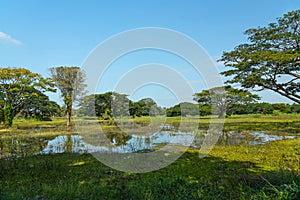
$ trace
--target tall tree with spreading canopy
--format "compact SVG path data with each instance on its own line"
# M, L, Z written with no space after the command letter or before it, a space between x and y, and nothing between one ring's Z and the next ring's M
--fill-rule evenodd
M27 119L34 119L42 121L50 121L52 116L53 117L61 117L61 107L55 102L50 100L49 97L42 93L37 91L39 95L31 98L26 102L26 104L23 108L19 114L19 116L21 116Z
M261 27L249 29L244 33L248 35L250 42L251 43L238 45L232 52L224 52L222 57L220 60L224 62L226 66L234 68L221 73L224 75L233 77L226 83L241 83L242 87L248 88L252 88L259 91L267 89L286 97L299 104L300 102L300 10L289 12L282 17L277 19L277 23L271 23L266 27Z
M254 102L259 99L259 96L251 93L248 91L240 89L233 88L230 86L227 86L223 87L218 87L212 88L208 90L203 90L202 92L194 94L194 100L198 102L201 105L214 105L215 109L216 107L216 113L213 114L218 114L218 117L221 118L225 116L227 114L225 113L230 114L232 109L233 109L236 104L248 104L252 102Z
M66 107L67 121L67 126L71 126L71 119L72 115L73 103L80 99L81 96L85 94L85 90L86 84L84 83L85 79L85 73L80 68L76 66L72 67L61 66L59 67L50 68L50 69L52 76L52 77L61 93L61 96L63 100Z
M55 92L54 85L53 81L48 78L43 78L40 74L34 73L27 69L23 68L12 68L6 67L8 68L0 68L0 109L2 109L2 115L4 118L5 126L8 127L12 126L14 117L23 109L30 100L30 99L35 98L39 96L44 92L49 91Z

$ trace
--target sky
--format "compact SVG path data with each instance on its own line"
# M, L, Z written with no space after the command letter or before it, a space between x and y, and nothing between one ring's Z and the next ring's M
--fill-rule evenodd
M270 0L255 0L251 1L233 0L190 0L186 1L170 0L155 0L147 1L135 0L119 1L113 0L109 1L77 0L47 0L43 1L37 0L0 0L0 67L24 67L50 78L49 68L60 66L83 66L90 55L97 46L113 36L129 30L148 27L157 27L176 31L185 35L197 42L215 63L217 70L222 72L226 69L222 64L215 61L221 57L223 51L229 51L239 44L247 42L247 37L242 33L247 29L260 26L265 26L290 11L299 9L299 1L295 0L278 1ZM178 72L191 87L195 93L208 88L203 77L195 71L188 61L177 55L155 49L145 49L123 55L116 59L102 75L94 89L90 93L100 93L114 90L122 78L129 72L142 65L151 63L165 65L174 71ZM156 100L162 106L171 106L181 99L167 87L163 87L159 84L144 84L132 91L129 96L133 101L146 97L150 97ZM262 101L291 103L291 101L272 92L262 92L258 93L262 97ZM49 94L50 98L60 103L59 94ZM193 101L191 96L183 101ZM164 78L163 74L158 74L159 77Z

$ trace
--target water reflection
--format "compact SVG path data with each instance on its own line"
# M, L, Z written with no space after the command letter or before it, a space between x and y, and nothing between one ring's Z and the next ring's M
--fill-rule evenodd
M170 144L175 146L180 145L185 146L192 146L194 148L200 148L204 138L204 135L200 134L196 135L192 144L190 145L189 140L194 134L186 132L161 131L156 133L149 137L132 135L127 141L121 143L117 141L117 138L113 138L112 143L113 144L111 148L107 147L104 145L93 145L86 143L80 135L72 135L69 140L67 136L58 136L53 140L49 141L47 147L41 153L52 153L73 152L85 152L90 153L99 151L104 152L109 152L122 153L150 151L155 148L161 147L167 144ZM292 139L297 136L283 136L266 134L266 133L262 131L252 132L248 132L228 131L230 132L225 132L221 135L217 145L233 145L242 144L255 145L262 144L273 141L287 139ZM66 147L69 141L72 143L72 147L68 149Z
M82 137L82 135L68 135L52 137L16 138L5 138L0 139L0 158L15 156L23 156L41 154L61 153L66 152L78 153L107 152L111 153L146 152L153 151L159 147L163 147L167 144L176 146L191 146L194 148L200 148L205 136L205 130L198 130L197 133L191 132L184 132L176 131L172 125L165 125L162 130L149 136L131 135L111 132L105 133L111 144L110 146L104 145L103 137L98 137L98 139L92 138L94 142L89 142ZM290 135L288 136L269 134L263 131L246 131L242 132L238 131L229 131L227 132L223 132L218 141L217 145L235 145L239 144L256 145L278 140L289 139L300 137ZM190 139L195 136L192 144L190 145Z
M45 149L48 143L48 141L54 140L56 138L54 137L35 137L37 138L23 137L17 138L13 137L15 138L8 138L0 139L0 158L4 157L17 156L22 156L24 157L28 155L38 154L40 152L44 149Z

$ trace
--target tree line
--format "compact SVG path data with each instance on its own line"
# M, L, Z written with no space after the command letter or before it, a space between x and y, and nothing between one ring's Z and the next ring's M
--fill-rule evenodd
M124 94L120 94L115 92L107 92L103 94L96 94L85 96L79 104L79 108L76 112L78 116L94 116L99 117L103 119L111 119L117 117L122 117L129 116L133 117L149 116L153 116L164 115L165 111L162 107L158 106L154 100L150 98L144 98L136 102L132 101L133 100L128 99L128 95Z
M0 122L4 123L6 127L12 126L13 119L18 115L28 118L35 118L41 120L48 120L53 116L67 116L67 125L71 126L71 118L73 111L73 104L79 104L78 115L90 115L90 109L95 107L95 116L107 119L122 116L136 116L159 115L166 112L168 116L191 115L198 113L202 115L218 114L219 118L232 114L241 114L258 113L267 114L279 112L287 113L294 112L299 113L300 93L300 9L285 14L276 21L264 27L252 28L245 31L249 42L235 47L233 51L224 52L220 60L228 69L220 74L230 78L224 87L211 88L195 94L193 99L199 104L183 103L167 109L162 109L149 97L136 102L130 101L125 94L119 94L112 92L85 96L85 73L78 67L69 67L65 66L50 68L51 78L46 78L25 68L0 68ZM259 96L250 93L249 89L254 91L271 90L295 102L293 105L279 104L257 103ZM54 102L49 100L45 92L55 92L59 89L64 105L63 109ZM231 83L239 83L242 89L230 87Z
M251 114L269 114L273 115L286 114L292 114L290 113L300 114L300 105L298 104L273 103L261 102L253 102L255 103L243 104L234 104L232 105L232 109L226 112L227 117L228 116L232 115ZM197 104L188 102L184 102L171 107L166 109L166 114L168 117L183 116L208 116L213 115L219 113L213 113L210 104ZM180 108L182 107L186 108L183 110Z

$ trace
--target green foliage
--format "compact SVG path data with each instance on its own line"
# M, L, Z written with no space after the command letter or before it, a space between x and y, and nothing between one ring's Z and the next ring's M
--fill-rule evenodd
M289 12L282 17L278 19L276 23L271 23L266 27L261 27L249 29L244 33L248 35L250 42L249 44L242 44L238 46L231 52L224 52L221 61L225 62L225 66L233 68L222 73L223 75L233 77L227 83L241 83L242 87L260 90L268 89L286 97L299 104L300 102L300 67L299 63L300 53L300 28L299 24L300 20L300 10L294 10L296 11Z
M5 123L5 118L4 111L1 107L0 105L0 125L2 122Z
M199 104L206 105L208 104L212 106L212 113L216 115L217 113L220 118L225 116L225 114L230 115L233 111L237 105L245 105L255 101L260 98L259 97L259 96L250 93L249 91L245 90L232 88L231 86L227 86L223 87L217 87L207 90L203 90L202 92L194 94L194 100L198 102Z
M277 103L273 104L264 102L262 103L252 103L241 105L242 104L237 104L233 105L231 110L231 114L274 114L274 111L277 110L276 112L288 114L291 113L300 113L300 106L299 104L295 104L289 105L291 104Z
M35 119L43 121L47 121L51 120L51 117L61 117L62 115L62 111L60 107L56 102L52 101L49 100L49 97L41 93L39 93L39 95L32 98L27 101L26 104L20 113L20 116L25 118L28 119Z
M207 114L207 111L205 106L201 106L200 110L199 107L200 105L187 102L183 102L183 103L178 104L172 107L167 109L166 112L166 113L168 117L179 116L189 116L187 115L194 116L199 116L201 113L203 116L203 113Z
M0 68L0 108L4 110L4 115L6 126L11 126L13 118L21 111L30 99L35 97L44 92L49 91L55 92L54 85L51 79L44 78L39 74L34 73L24 68Z
M71 120L73 105L74 102L79 100L80 97L85 94L85 90L86 84L84 84L85 78L85 73L78 67L66 67L60 66L62 67L50 68L50 70L53 79L61 93L61 97L63 98L64 103L66 107L67 121L67 126L71 126Z
M138 101L139 102L134 102L130 101L129 107L130 105L129 111L131 116L135 117L136 116L140 117L141 116L152 116L163 115L164 113L164 111L161 107L157 106L156 102L153 99L149 98L145 98Z
M11 105L7 105L4 109L5 123L7 126L11 127L13 123L14 113L13 109Z
M300 113L300 104L295 104L291 105L291 108L290 108L293 113Z
M115 92L114 91L111 95L111 103L110 101L112 117L116 118L118 117L129 116L129 100L125 94L119 94Z
M122 116L128 116L129 100L126 95L113 92L107 92L103 94L97 94L85 96L79 104L80 108L79 107L78 113L82 116L96 116L105 119Z
M131 116L135 117L136 116L153 116L160 115L164 114L164 110L158 106L151 98L146 98L141 100L137 102L133 102L129 100L125 94L121 94L114 92L106 92L108 93L90 95L83 98L79 105L80 107L78 111L79 115L84 116L95 116L100 117L104 119L109 119L118 117Z

